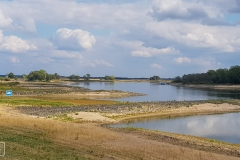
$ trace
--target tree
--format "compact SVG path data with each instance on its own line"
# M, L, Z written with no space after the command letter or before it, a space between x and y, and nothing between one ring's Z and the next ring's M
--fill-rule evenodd
M155 75L151 77L150 76L150 80L160 80L160 77Z
M22 77L22 79L26 80L27 79L27 75L23 74Z
M177 83L181 83L182 81L181 77L179 76L178 76L174 78L173 82Z
M47 79L47 75L48 75L46 71L44 70L40 70L38 71L31 71L27 77L28 80L31 81L39 80L40 81L46 81Z
M111 76L106 75L105 78L105 80L115 80L115 77L113 75Z
M16 76L11 72L7 75L8 77L8 78L12 79Z
M90 80L90 76L92 75L89 74L87 74L83 76L84 80L88 80L86 81Z
M235 65L237 66L232 66L229 70L229 75L228 73L229 81L230 83L235 84L240 84L240 66Z
M215 79L217 79L217 83L219 84L223 84L228 82L228 71L229 73L228 69L218 69L217 71L216 69L216 74L217 78Z
M228 84L226 83L235 84L240 84L240 66L236 65L237 66L233 66L228 70L229 69L224 69L210 70L206 73L199 73L184 75L182 77L182 83L185 84ZM175 79L176 81L176 78Z
M80 76L72 74L72 76L71 74L69 78L71 79L69 80L79 80L80 78Z

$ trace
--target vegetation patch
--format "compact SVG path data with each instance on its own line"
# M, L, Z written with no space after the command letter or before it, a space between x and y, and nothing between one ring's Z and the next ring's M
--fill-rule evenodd
M0 104L10 105L11 106L24 106L22 105L29 106L65 106L74 105L71 103L61 102L45 100L34 99L22 98L13 98L11 97L9 98L4 97L0 99Z
M82 150L77 150L59 143L54 142L48 139L43 132L27 129L2 127L1 125L0 140L1 141L6 143L6 154L4 158L9 159L36 159L40 160L47 159L74 159L72 160L79 159L90 159L85 157L84 157L81 151Z

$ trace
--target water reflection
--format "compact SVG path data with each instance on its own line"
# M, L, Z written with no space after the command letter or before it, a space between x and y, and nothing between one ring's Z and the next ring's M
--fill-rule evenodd
M171 119L160 119L156 117L154 118L146 118L139 120L135 121L129 121L129 123L113 125L116 127L132 127L143 128L153 130L157 130L175 133L198 136L208 138L214 139L227 142L238 144L240 144L240 113L230 113L228 114L212 115L198 116L184 117Z

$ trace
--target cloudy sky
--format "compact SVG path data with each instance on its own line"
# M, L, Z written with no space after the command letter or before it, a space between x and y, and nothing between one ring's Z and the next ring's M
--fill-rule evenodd
M210 69L227 68L234 65L240 65L240 0L234 0L118 0L0 0L0 74L5 74L11 72L15 74L27 74L31 71L36 70L43 69L50 73L56 73L67 76L74 74L82 76L89 72L92 76L101 76L110 75L126 77L149 77L155 75L165 78L172 77L189 73L198 73L205 72Z

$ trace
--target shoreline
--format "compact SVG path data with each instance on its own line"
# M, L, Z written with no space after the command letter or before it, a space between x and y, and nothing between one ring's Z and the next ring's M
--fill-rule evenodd
M235 85L227 84L221 85L223 84L212 84L206 85L208 84L188 84L174 83L170 83L170 85L182 87L194 88L201 89L207 89L222 90L236 91L240 91L240 85Z

